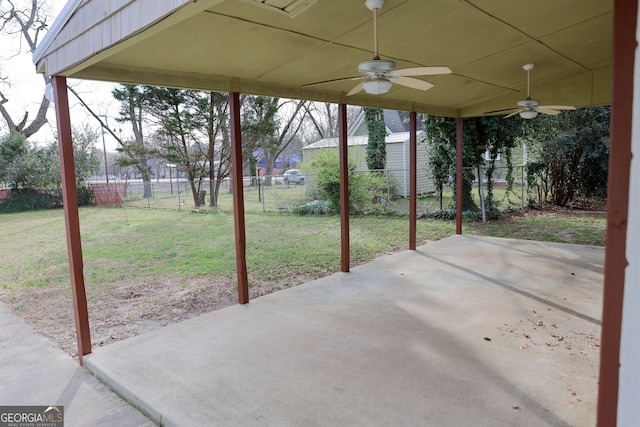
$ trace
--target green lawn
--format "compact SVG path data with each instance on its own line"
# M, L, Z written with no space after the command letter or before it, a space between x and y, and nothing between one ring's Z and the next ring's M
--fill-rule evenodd
M235 259L233 217L231 213L195 213L188 211L153 209L85 208L80 210L85 276L88 286L102 286L107 283L152 276L190 277L215 275L230 276L235 275ZM261 281L282 281L290 277L296 285L298 276L321 277L340 268L340 225L338 217L302 217L286 214L246 212L247 259L250 276ZM0 215L0 245L5 249L1 263L0 287L7 289L69 283L63 211L59 210ZM406 219L369 217L351 219L351 255L353 264L365 262L381 254L408 248L408 224ZM452 234L455 226L450 222L419 222L418 231L419 241L436 240Z
M195 212L189 210L97 207L80 209L84 263L84 272L94 345L103 345L173 322L236 303L234 215L226 210ZM18 313L40 333L50 338L71 355L76 354L64 218L62 209L14 214L0 214L0 299ZM252 298L328 275L340 270L340 223L338 217L301 217L290 214L248 209L246 213L247 258L250 292ZM525 214L486 224L464 222L464 233L588 244L604 244L605 218L569 217L564 214ZM350 218L351 262L353 266L366 262L382 254L408 249L408 221L406 216ZM420 220L417 225L418 244L452 235L455 231L454 221Z
M80 210L85 276L88 286L99 286L144 277L168 276L172 277L221 276L230 277L235 274L235 259L233 217L231 213L213 212L202 213L159 209L85 208ZM340 225L338 217L303 217L287 214L248 211L246 215L247 259L250 278L256 281L290 281L296 285L303 278L316 278L340 270ZM67 285L69 281L63 210L0 215L0 246L5 248L0 263L0 288L15 289L32 286ZM606 218L573 217L551 214L534 216L522 216L486 224L465 222L464 233L581 244L604 245ZM381 254L408 249L408 220L404 217L364 217L351 219L351 261L353 265L368 261ZM417 230L419 244L451 235L456 231L452 221L419 220Z
M493 221L486 224L474 222L464 222L463 227L463 233L468 234L543 241L562 243L572 243L588 245L604 246L606 234L606 216L586 216L555 213L546 213L546 214L523 217L514 217L499 221Z

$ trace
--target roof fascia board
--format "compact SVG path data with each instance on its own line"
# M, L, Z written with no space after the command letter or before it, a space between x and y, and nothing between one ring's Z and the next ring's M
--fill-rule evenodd
M32 61L36 65L43 56L57 36L67 23L73 14L77 9L83 0L71 0L64 6L60 13L51 26L40 43L36 48L32 55Z

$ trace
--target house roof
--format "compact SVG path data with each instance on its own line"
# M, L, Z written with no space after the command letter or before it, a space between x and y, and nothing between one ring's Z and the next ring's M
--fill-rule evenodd
M386 130L388 134L392 133L409 131L409 113L407 112L395 110L383 110L383 113ZM358 135L367 133L365 118L365 113L362 109L348 130L348 135ZM423 125L421 120L417 120L417 129L422 131Z
M390 133L404 132L408 132L410 129L409 121L410 121L409 113L404 111L390 110L384 110L384 118L385 124ZM418 120L416 124L418 130L421 130L423 125L422 121Z
M303 150L336 147L338 146L338 137L326 138L303 147ZM408 142L410 138L410 132L399 132L395 133L389 134L385 137L386 144L403 143ZM359 146L368 144L368 135L358 135L356 136L348 136L347 141L347 146ZM420 130L417 135L419 139L423 134Z
M454 71L452 75L431 76L427 80L437 85L426 92L395 86L386 95L346 94L357 83L351 80L331 81L335 79L358 76L357 64L373 57L373 15L360 0L116 0L71 0L40 44L33 57L38 72L77 78L259 94L463 117L479 115L486 111L511 107L526 97L526 76L521 65L528 63L537 64L531 75L532 95L546 105L566 104L580 106L610 103L613 0L540 0L525 2L497 0L387 0L379 14L380 57L396 61L398 68L419 66L446 65Z

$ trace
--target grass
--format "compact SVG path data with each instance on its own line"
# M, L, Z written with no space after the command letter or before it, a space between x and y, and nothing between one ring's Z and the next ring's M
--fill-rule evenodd
M144 209L84 208L80 212L85 278L89 286L155 276L187 277L215 275L228 277L235 274L235 245L233 215L228 213L197 214L187 211ZM302 217L285 214L246 212L247 260L250 275L257 280L279 281L291 276L321 277L340 268L340 223L337 217ZM0 245L6 249L1 261L0 287L7 289L68 283L69 277L63 212L59 210L0 215ZM351 222L351 251L353 264L365 262L381 254L407 248L408 226L406 220L387 218L353 218ZM450 235L453 231L452 223L436 222L420 222L418 229L420 241L433 240Z
M91 320L93 345L102 345L206 312L234 304L237 300L234 226L232 212L165 209L113 208L101 207L80 209L84 264L84 274ZM77 354L76 339L73 333L73 314L70 309L70 284L63 210L44 211L0 215L0 247L4 248L0 261L0 298L38 332L50 338L71 355ZM291 214L248 209L245 216L247 241L246 255L251 299L340 271L340 222L338 217L302 217ZM557 214L522 214L486 224L464 222L464 233L588 244L603 244L606 221L602 218L570 218L561 212ZM408 216L352 217L350 221L350 250L352 266L366 262L380 255L408 249ZM455 234L454 221L420 220L417 224L417 243L421 244Z
M602 216L591 217L577 216L569 216L565 214L550 213L542 215L537 215L526 218L517 219L517 217L485 224L479 223L463 223L463 233L468 234L543 241L562 243L571 243L601 246L605 245L606 218Z
M178 210L102 208L80 209L85 278L88 287L103 287L112 283L133 282L141 278L162 276L184 278L208 276L232 277L236 274L233 214L220 212L196 213ZM298 278L316 278L340 270L340 223L338 217L301 217L290 214L248 211L245 216L247 240L247 264L251 283L255 285L266 281L297 284ZM27 287L68 286L69 278L63 210L45 211L0 215L0 245L5 249L0 260L0 287L10 291ZM487 224L465 223L463 233L581 244L604 245L606 218L578 217L546 214L533 216L524 216ZM408 248L408 222L406 217L359 217L350 219L351 261L353 265L366 262L380 255ZM417 223L418 244L454 235L455 227L452 221L422 220Z

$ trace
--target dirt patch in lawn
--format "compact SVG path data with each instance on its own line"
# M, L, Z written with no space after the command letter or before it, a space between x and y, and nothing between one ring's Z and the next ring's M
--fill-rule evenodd
M578 198L563 207L556 206L550 203L546 202L539 208L526 209L524 212L531 215L539 215L553 213L564 216L597 217L606 217L607 203L606 199L584 198Z
M200 277L187 279L163 277L137 279L103 286L93 286L87 283L87 289L92 345L101 346L134 336L208 312L235 304L238 300L235 277ZM71 291L69 287L55 286L46 288L31 287L11 292L0 290L0 299L12 307L37 332L49 338L71 356L77 357L77 344ZM261 281L251 281L250 298L255 298L288 287L293 283L302 283L313 278L303 276L294 279L288 278L285 284Z

